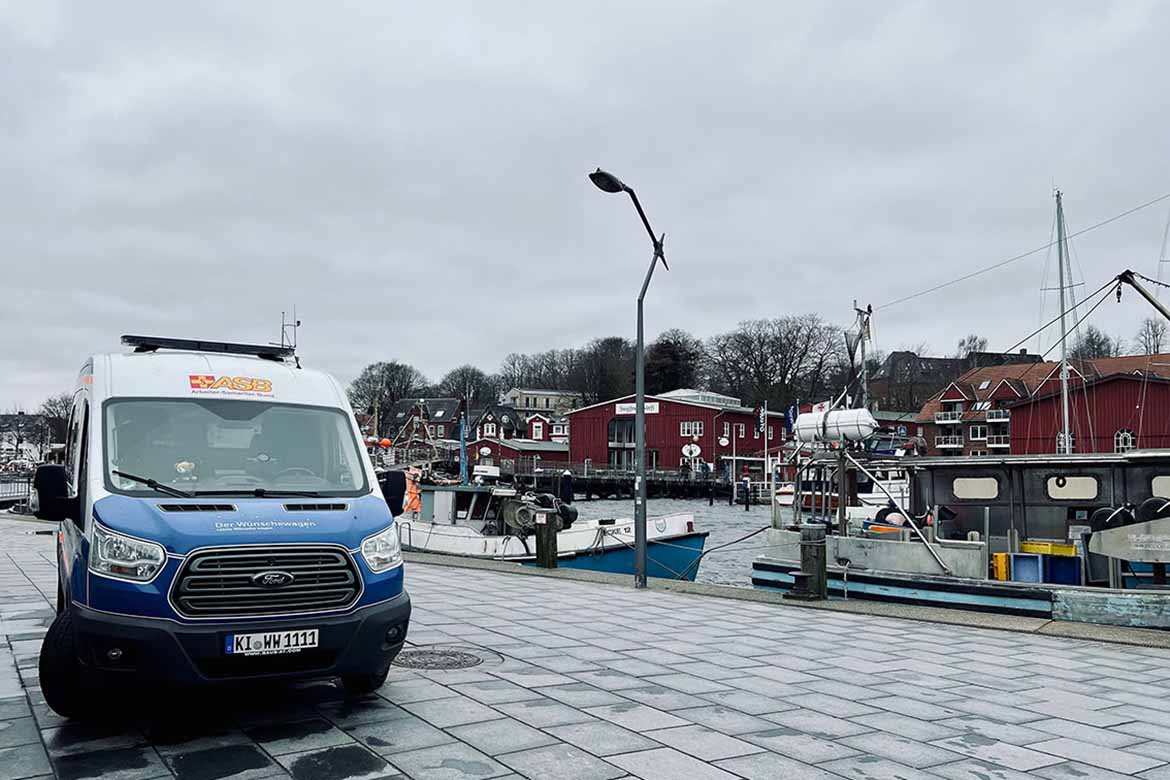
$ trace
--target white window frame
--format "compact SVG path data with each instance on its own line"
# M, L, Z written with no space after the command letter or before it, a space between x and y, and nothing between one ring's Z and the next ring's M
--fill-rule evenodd
M1123 428L1115 432L1114 437L1114 453L1121 453L1127 452L1137 448L1136 437L1131 429Z
M745 432L746 428L744 423L736 423L736 434L737 438L741 439L745 438L746 434Z
M552 435L565 435L564 425L562 424L554 424L552 427Z
M541 421L536 421L532 423L532 439L539 440L543 439L544 433L544 423Z
M723 437L730 437L730 422L724 420L723 425Z
M774 427L771 425L767 425L767 439L770 441L774 439Z
M496 436L497 427L494 422L488 422L483 424L483 437L492 437Z
M703 435L703 421L680 421L680 436L686 437Z
M987 439L988 431L988 426L985 424L974 424L969 427L968 438L971 441L984 441ZM981 431L981 435L977 435L976 431Z
M426 427L429 436L434 437L436 432L435 426L432 424L428 424Z
M438 437L445 437L446 430L444 424L439 424L436 428L436 432Z

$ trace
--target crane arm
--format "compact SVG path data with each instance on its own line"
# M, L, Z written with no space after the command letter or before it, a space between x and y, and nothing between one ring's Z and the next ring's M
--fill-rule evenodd
M1170 310L1159 300L1155 296L1149 289L1138 280L1134 271L1127 269L1116 277L1118 282L1127 284L1137 291L1144 298L1168 321L1170 321ZM1120 285L1118 288L1118 300L1120 300Z

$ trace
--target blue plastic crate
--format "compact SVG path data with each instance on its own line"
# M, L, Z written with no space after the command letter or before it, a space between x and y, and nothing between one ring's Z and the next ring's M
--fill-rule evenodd
M1042 582L1044 572L1041 554L1021 553L1012 553L1010 575L1012 581L1021 582L1038 583Z
M1070 585L1081 585L1082 566L1080 556L1044 555L1044 583Z

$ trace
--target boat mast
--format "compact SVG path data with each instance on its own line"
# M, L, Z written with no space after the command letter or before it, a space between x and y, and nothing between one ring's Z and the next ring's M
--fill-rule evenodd
M1060 371L1062 418L1059 453L1068 455L1072 451L1070 434L1069 411L1067 343L1065 265L1067 253L1061 191L1057 190L1055 194L1057 213L1057 238L1059 281L1058 287L1060 303L1060 342L1061 362Z

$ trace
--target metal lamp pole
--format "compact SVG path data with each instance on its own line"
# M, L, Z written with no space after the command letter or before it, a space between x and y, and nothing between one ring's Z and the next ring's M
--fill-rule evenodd
M624 184L615 176L599 168L588 177L600 189L609 193L625 192L629 195L653 244L653 256L639 293L637 305L636 384L636 439L635 462L635 588L646 588L647 568L646 486L645 477L645 385L643 302L654 271L659 260L669 270L663 251L664 233L660 238L656 236L633 189Z

